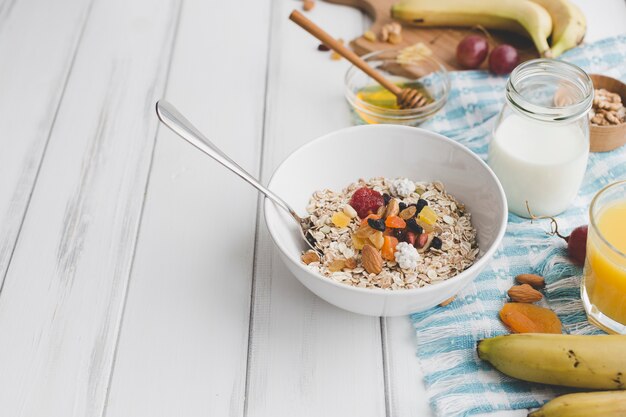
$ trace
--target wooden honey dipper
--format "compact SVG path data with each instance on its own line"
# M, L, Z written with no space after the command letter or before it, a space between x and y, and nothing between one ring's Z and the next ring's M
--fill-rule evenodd
M361 58L330 35L298 11L294 9L289 17L290 19L318 39L324 44L349 61L379 83L382 86L396 96L397 103L401 109L412 109L420 107L426 104L430 100L417 90L410 88L401 88L386 78L379 72L370 66Z

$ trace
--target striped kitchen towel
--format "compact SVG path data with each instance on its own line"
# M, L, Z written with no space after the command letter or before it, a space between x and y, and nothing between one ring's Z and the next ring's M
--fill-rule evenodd
M430 403L437 416L453 417L492 413L500 410L499 415L526 415L518 410L539 406L563 391L559 389L516 381L501 374L479 359L475 352L476 340L509 332L498 319L498 311L506 300L505 294L517 274L533 272L547 277L546 302L560 317L568 333L588 334L600 332L586 321L579 294L581 270L567 261L564 241L546 234L549 227L546 220L534 222L509 214L508 227L501 247L486 270L447 307L439 307L410 316L417 333L418 357L423 373ZM455 139L486 159L488 143L495 119L503 103L506 77L494 77L483 71L465 71L450 73L452 86L449 101L442 111L422 126ZM587 223L587 208L594 194L606 184L626 177L626 146L611 152L591 154L583 184L571 208L558 217L560 231L566 232L581 224ZM626 80L626 34L579 47L563 55L562 59L580 66L590 73L600 73Z

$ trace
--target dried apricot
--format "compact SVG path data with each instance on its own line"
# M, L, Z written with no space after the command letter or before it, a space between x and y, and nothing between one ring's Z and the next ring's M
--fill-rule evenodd
M398 239L392 236L384 236L384 242L381 253L382 257L390 261L395 261L395 250L398 243Z
M399 217L394 215L395 216L390 216L386 218L385 223L386 227L393 228L397 228L402 229L406 227L406 223L403 219Z
M514 333L554 333L558 334L562 333L561 327L561 323L558 317L552 310L531 304L523 303L506 303L499 312L500 318Z

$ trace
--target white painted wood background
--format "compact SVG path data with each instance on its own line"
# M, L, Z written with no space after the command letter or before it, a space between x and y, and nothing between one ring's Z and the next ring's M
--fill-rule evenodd
M332 61L316 50L317 42L286 19L290 11L302 4L295 0L253 0L219 2L203 0L0 0L0 416L22 417L293 416L430 416L415 358L414 334L407 318L377 319L344 312L315 297L296 281L278 259L259 212L260 200L253 189L158 125L153 109L156 99L166 96L233 158L266 182L276 165L293 150L317 136L351 124L342 95L342 78L348 63ZM623 0L578 0L589 20L588 42L624 32L626 25L626 5ZM309 16L336 36L349 40L369 25L359 11L320 2Z

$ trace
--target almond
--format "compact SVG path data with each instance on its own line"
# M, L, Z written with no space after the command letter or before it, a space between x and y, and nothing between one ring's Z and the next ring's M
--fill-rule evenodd
M364 268L368 273L375 274L379 274L382 270L383 261L381 256L379 252L371 245L368 244L363 247L362 254L362 263Z
M320 261L320 257L317 253L313 251L309 251L309 252L304 253L301 257L302 262L308 265L309 264L313 262L318 262Z
M445 300L439 304L439 306L444 307L448 305L454 301L456 297L456 295Z
M508 295L512 301L516 302L525 303L533 303L542 299L542 294L527 284L521 284L523 285L512 286L508 291Z
M385 217L395 216L398 215L399 211L399 203L397 199L393 198L389 200L385 213Z
M544 278L538 275L534 274L520 274L515 278L518 283L523 284L527 284L531 286L536 289L545 287L545 282Z

